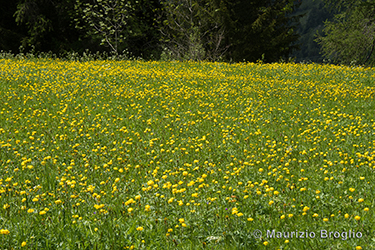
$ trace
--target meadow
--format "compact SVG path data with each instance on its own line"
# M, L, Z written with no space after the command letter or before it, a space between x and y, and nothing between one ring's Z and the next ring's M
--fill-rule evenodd
M367 249L375 249L375 176L375 69L370 68L312 64L276 63L272 64L252 63L229 64L225 63L191 62L100 61L78 62L55 59L0 59L0 245L2 249Z

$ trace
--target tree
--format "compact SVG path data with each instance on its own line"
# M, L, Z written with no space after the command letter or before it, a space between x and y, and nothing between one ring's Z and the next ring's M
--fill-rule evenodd
M227 39L226 43L231 45L226 58L236 61L255 61L262 58L266 61L270 62L279 60L281 58L288 59L289 54L298 47L297 41L299 36L296 32L296 24L301 15L294 16L292 14L299 4L292 0L257 0L247 1L243 0L231 1L227 0L226 4L229 11L229 19L227 22L226 28L228 31L226 35Z
M161 51L160 41L161 35L159 30L158 21L161 17L162 13L161 8L162 6L159 0L130 0L131 7L133 5L133 12L130 19L128 21L127 30L125 34L125 44L128 50L132 55L136 57L140 57L146 59L152 59L159 58Z
M268 61L278 61L281 57L287 58L291 51L299 47L294 43L298 38L293 24L300 16L290 15L297 6L293 0L191 0L170 0L164 2L164 9L166 18L162 31L165 38L164 42L174 57L181 58L187 57L194 60L210 59L215 60L222 58L235 61L255 61L265 56Z
M17 0L4 2L0 7L0 50L17 52L21 48L23 52L31 49L35 52L51 52L63 56L72 51L81 53L87 50L91 52L109 50L117 53L125 49L135 56L149 59L157 57L161 52L159 44L160 34L156 22L160 13L161 5L158 0L141 0L115 1L106 0L102 1L88 0ZM124 4L129 6L123 9Z
M161 24L162 41L168 52L174 58L180 60L188 59L189 60L204 60L206 59L214 61L219 60L227 49L224 45L225 30L221 18L224 10L220 8L220 1L210 0L204 1L200 0L171 0L163 2L163 9L165 18Z
M46 52L50 51L58 53L73 49L75 50L80 48L86 41L80 43L79 40L82 36L79 30L74 27L72 20L72 16L74 13L74 0L59 1L49 0L19 0L17 4L17 9L14 13L15 20L20 28L27 30L27 35L22 37L21 44L24 48L34 47L36 51L42 51Z
M91 28L90 35L99 35L101 38L101 45L105 44L108 45L113 53L118 54L119 50L119 45L124 41L124 32L133 9L129 1L121 0L97 0L87 1L77 0L75 7L78 13L82 14L82 18L76 18L77 26L82 29L86 23L86 25Z
M325 58L332 59L334 62L339 63L349 64L353 62L361 64L369 63L373 63L374 59L371 59L375 44L375 18L374 13L375 5L375 1L369 1L365 2L360 0L349 1L349 2L341 0L326 0L327 8L336 8L341 11L337 14L336 14L333 21L327 21L324 25L323 34L317 34L316 41L323 47L321 52Z
M11 51L16 52L21 44L21 40L26 36L27 36L27 32L25 28L18 25L17 24L13 16L17 9L17 5L18 5L17 1L4 1L0 6L0 50L7 51Z

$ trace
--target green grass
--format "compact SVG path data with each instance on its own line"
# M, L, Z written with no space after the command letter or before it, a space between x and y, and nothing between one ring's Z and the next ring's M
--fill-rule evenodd
M370 249L375 247L374 227L375 105L374 69L312 64L242 64L121 61L64 62L59 60L29 60L1 59L0 64L0 194L0 244L5 249L176 249ZM287 239L277 233L305 232L316 237L301 238L292 235ZM340 233L327 238L320 238L321 230ZM262 238L254 238L254 229L262 232ZM349 239L349 230L362 234Z

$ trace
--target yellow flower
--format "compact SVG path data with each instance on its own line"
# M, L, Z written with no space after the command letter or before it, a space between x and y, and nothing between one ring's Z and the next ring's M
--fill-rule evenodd
M293 214L288 214L289 219L290 218L293 217Z
M316 212L315 214L314 212L313 217L318 217L319 216Z
M344 216L347 220L349 218L349 214L345 214Z
M365 209L364 207L364 211L367 211L365 212L369 211L369 209L367 206Z
M22 248L23 247L25 247L27 243L24 241L21 243Z
M284 219L285 217L285 215L281 215L280 218L280 219Z
M358 216L356 216L353 218L358 221L362 218L361 217L357 215Z
M235 207L233 208L232 209L232 214L237 214L238 213L238 209Z
M137 227L136 230L139 231L143 231L143 227Z
M266 246L268 245L268 242L266 241L262 243Z
M42 215L46 214L46 211L40 211L39 214Z
M269 203L269 205L271 205L275 202L271 200Z
M147 211L147 212L151 210L151 209L150 205L146 205L145 207L145 211Z
M184 223L186 221L182 218L180 218L179 221L180 223Z
M55 203L56 204L58 205L62 203L62 201L60 200L56 200Z
M328 218L324 218L323 220L324 222L328 222L330 220Z
M128 208L128 212L131 213L133 210L133 208Z
M363 202L364 200L365 199L362 198L358 199L358 202Z
M140 200L142 198L140 197L142 196L139 195L135 196L136 201L137 200Z
M248 222L249 220L250 222L254 220L253 218L247 218Z
M0 234L5 235L7 235L11 232L9 230L5 229L0 229Z
M129 200L125 202L125 205L128 205L132 203L136 203L131 197Z
M356 246L356 250L361 250L363 248L360 246Z
M26 211L29 213L33 213L34 211L34 209L31 209L31 208Z

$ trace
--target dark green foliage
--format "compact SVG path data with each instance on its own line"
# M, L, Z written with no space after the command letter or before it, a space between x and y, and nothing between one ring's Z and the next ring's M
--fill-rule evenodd
M293 52L292 56L295 57L297 62L306 61L320 62L324 59L320 53L321 47L315 40L317 31L321 33L324 26L324 21L331 20L333 19L333 13L325 7L323 0L304 0L301 5L296 11L295 15L304 15L299 21L297 31L297 33L301 35L298 41L300 45L300 49Z
M375 62L373 53L375 42L375 18L374 13L375 5L375 1L363 1L359 0L346 2L341 0L325 0L327 6L331 8L338 8L341 12L335 15L334 20L325 22L325 26L323 30L323 34L319 33L316 40L322 47L322 52L325 57L331 59L336 63L353 64L371 64Z
M255 61L262 58L269 62L276 61L283 57L287 59L292 50L299 47L295 44L299 36L296 32L296 27L292 24L298 20L300 16L289 15L299 6L293 1L286 0L270 1L264 1L259 0L255 1L228 1L227 4L229 10L230 19L228 29L227 43L231 46L228 55L229 58L235 61Z
M92 52L110 52L117 54L124 52L133 57L141 57L147 59L159 59L162 51L171 58L183 60L187 59L216 61L220 60L235 61L255 61L261 59L267 62L277 61L282 58L287 60L292 51L298 47L297 41L298 37L295 25L300 16L292 14L298 6L293 0L253 0L249 1L239 0L234 1L224 0L186 0L182 1L120 0L56 0L20 0L7 3L6 10L0 9L1 13L6 13L0 17L0 50L13 50L15 53L20 46L22 52L32 51L37 53L44 52L51 52L58 55L65 55L75 52L82 53L88 50Z
M63 56L76 52L80 54L88 50L92 52L108 52L112 49L100 45L100 41L105 37L93 33L89 25L85 25L84 15L79 7L79 3L90 3L93 1L80 1L68 0L64 1L60 0L56 1L48 0L20 0L16 1L8 1L0 6L0 50L17 52L25 52L32 51L33 53L50 52ZM125 50L136 57L149 58L160 54L159 38L160 34L156 25L156 20L160 12L160 5L159 1L135 0L125 2L133 6L132 11L128 16L126 26L122 31L122 40L119 39L119 51Z
M0 50L16 52L20 46L20 42L26 34L26 29L22 27L18 26L14 19L13 15L17 8L17 3L13 1L4 1L0 6Z
M133 12L133 5L124 0L91 0L83 1L77 0L75 4L77 28L80 29L86 28L88 31L87 35L100 39L100 45L105 45L109 47L112 53L117 54L123 45L125 37L125 31L128 26L128 24L130 17Z
M161 51L159 44L160 37L160 33L158 27L157 21L161 18L161 5L159 1L147 0L132 0L131 3L135 6L134 11L132 17L129 21L129 26L132 32L128 32L126 38L126 44L128 49L134 57L140 57L146 59L152 59L159 58Z
M77 50L83 46L83 42L79 42L82 37L80 33L72 24L72 16L74 13L74 1L72 0L63 1L41 0L26 0L18 2L17 9L14 14L16 22L27 30L27 35L22 38L20 46L21 45L26 48L34 47L36 51L42 51L46 52L51 51L57 53L72 49Z
M262 58L269 62L276 61L283 57L287 59L292 50L298 47L295 43L298 38L293 22L297 21L301 16L291 15L297 7L295 1L287 0L267 1L259 0L245 1L241 0L235 1L218 0L194 1L184 0L186 1L165 1L164 8L166 19L162 28L163 37L171 56L177 59L187 59L198 60L207 59L212 60L225 59L231 61L256 61Z
M167 1L163 2L164 18L160 24L162 37L161 43L165 46L164 57L169 53L169 59L186 60L204 60L206 59L214 61L222 59L227 48L224 43L226 33L224 27L223 20L226 14L226 10L221 1L212 0L202 1L195 1L185 0L183 1Z

